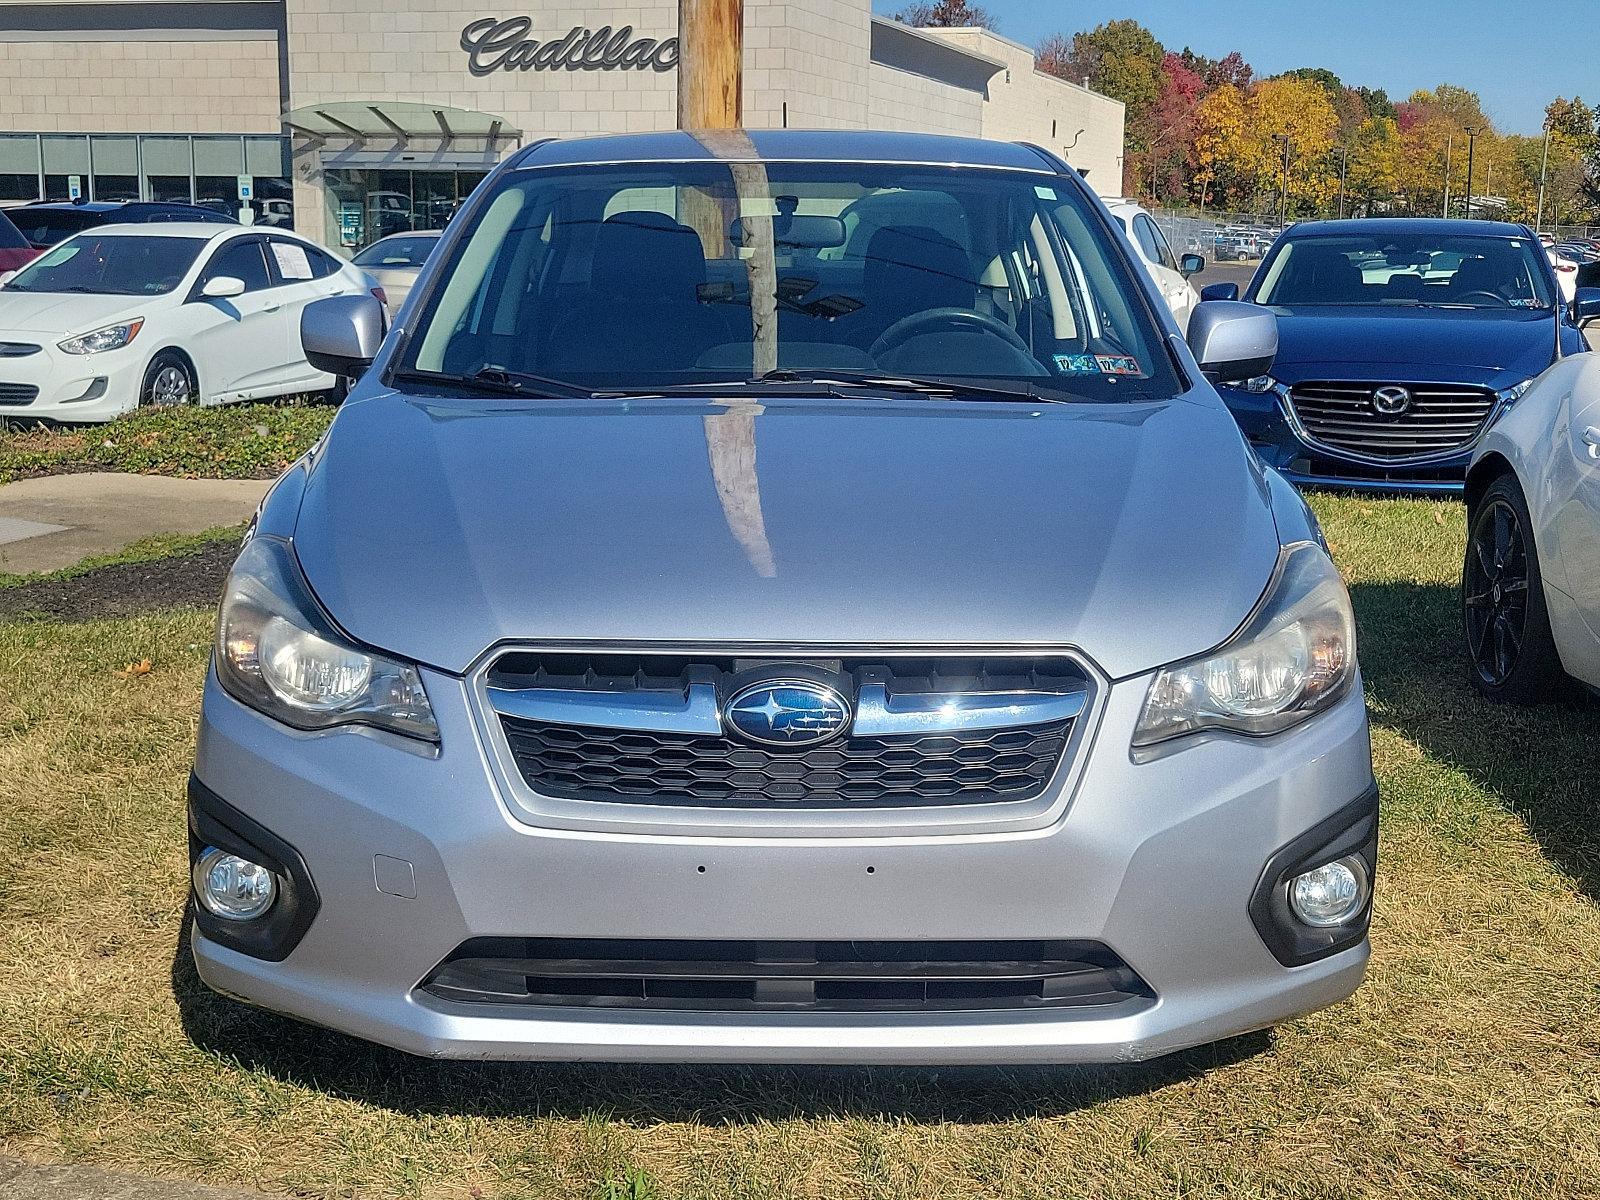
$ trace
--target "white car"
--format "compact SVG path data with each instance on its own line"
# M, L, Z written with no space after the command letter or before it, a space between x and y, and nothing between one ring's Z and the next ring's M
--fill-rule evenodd
M1190 315L1199 298L1188 277L1203 269L1205 260L1202 255L1185 253L1181 261L1175 257L1164 235L1150 213L1133 200L1117 199L1106 201L1111 215L1127 236L1136 256L1155 282L1181 330L1186 331Z
M1557 279L1563 303L1570 305L1574 300L1577 287L1578 263L1552 247L1547 247L1546 252Z
M1554 697L1568 677L1600 691L1600 354L1584 352L1558 360L1484 435L1467 476L1468 540L1462 582L1464 636L1474 684L1489 700L1526 705ZM1600 289L1584 288L1576 299L1580 320L1600 314Z
M105 421L143 404L222 403L333 389L338 381L308 365L300 345L300 314L308 303L329 296L382 292L363 271L288 231L197 223L97 227L64 240L18 272L0 275L0 414L74 422Z
M425 230L393 234L378 240L355 255L351 262L375 278L387 295L387 311L391 320L398 313L429 255L438 244L440 231Z

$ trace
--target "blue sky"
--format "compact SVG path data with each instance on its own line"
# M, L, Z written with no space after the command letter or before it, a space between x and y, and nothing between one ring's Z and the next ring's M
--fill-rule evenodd
M1504 132L1534 134L1541 128L1544 106L1553 96L1580 94L1592 105L1600 101L1600 5L1591 0L1366 0L1028 0L980 0L999 20L1001 34L1032 46L1051 31L1076 32L1112 19L1131 17L1146 25L1169 50L1189 47L1216 58L1236 48L1263 75L1303 66L1326 66L1349 84L1385 88L1395 101L1415 90L1449 81L1479 93L1490 116ZM888 15L904 7L905 0L874 0L874 10Z

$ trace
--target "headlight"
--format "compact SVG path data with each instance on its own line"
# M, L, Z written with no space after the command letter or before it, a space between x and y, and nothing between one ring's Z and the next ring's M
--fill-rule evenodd
M216 664L219 681L234 698L277 720L305 730L352 724L372 725L415 738L438 741L438 729L417 668L358 646L336 629L312 597L286 542L258 535L246 543L229 576L219 614Z
M58 348L69 354L79 355L92 354L124 347L131 343L142 327L142 317L130 321L105 327L58 343Z
M1219 649L1201 658L1163 668L1152 683L1132 741L1138 747L1206 729L1219 729L1254 735L1272 734L1292 726L1339 699L1354 678L1356 658L1353 614L1345 586L1325 551L1311 542L1302 542L1284 547L1266 595L1241 630Z
M1276 382L1269 374L1248 378L1240 386L1244 391L1255 394L1262 394L1273 390L1276 386Z
M1513 402L1519 399L1527 392L1534 382L1534 378L1528 378L1508 388L1502 389L1497 393L1500 400L1507 403Z

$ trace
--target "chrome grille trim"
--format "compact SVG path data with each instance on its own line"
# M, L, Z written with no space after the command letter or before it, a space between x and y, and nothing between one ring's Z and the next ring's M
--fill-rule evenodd
M1086 751L1104 718L1111 683L1098 666L1075 647L1055 642L1001 646L967 643L922 645L849 643L556 641L552 642L504 642L485 650L464 677L472 722L509 817L518 823L558 835L606 835L664 837L935 838L1018 833L1048 827L1065 816L1089 757ZM1033 797L982 804L937 803L884 807L865 804L829 809L787 806L764 809L604 802L549 795L527 785L507 736L504 720L489 701L490 676L497 664L516 655L664 655L751 658L788 663L844 658L902 661L935 657L1050 660L1068 666L1086 690L1080 715L1071 722L1066 742L1044 787Z
M488 686L487 691L491 707L500 715L530 721L629 731L713 735L722 732L721 717L714 684L693 681L684 692L644 690L622 694L612 692L538 688L516 689Z
M1491 421L1498 407L1498 395L1488 387L1431 383L1397 383L1411 393L1411 408L1395 417L1377 413L1371 404L1375 390L1389 385L1388 381L1305 381L1283 388L1281 394L1294 431L1307 445L1376 465L1399 465L1423 463L1459 454L1471 448Z

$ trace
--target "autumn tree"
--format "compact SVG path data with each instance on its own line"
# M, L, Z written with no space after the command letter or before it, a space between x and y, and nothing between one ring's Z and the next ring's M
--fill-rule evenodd
M1038 68L1076 82L1086 81L1093 90L1123 102L1126 112L1126 136L1130 153L1125 164L1125 183L1136 181L1152 141L1152 113L1161 93L1163 48L1150 31L1130 18L1107 22L1090 31L1074 35L1063 53L1063 38L1047 38L1035 55Z
M966 0L933 0L929 2L911 4L896 13L894 19L911 26L956 28L975 27L993 30L997 29L997 19L987 10Z

